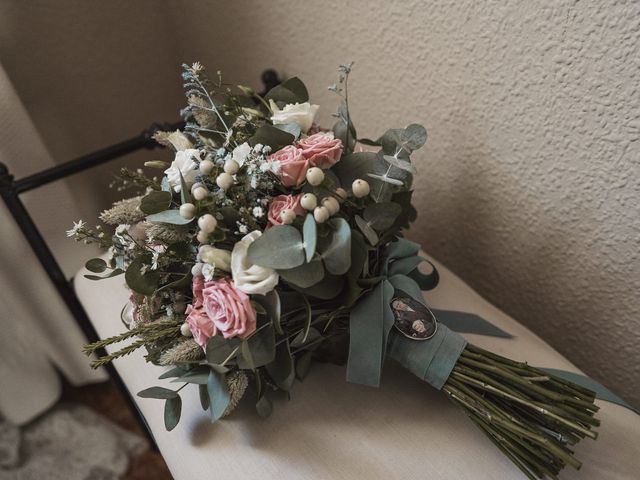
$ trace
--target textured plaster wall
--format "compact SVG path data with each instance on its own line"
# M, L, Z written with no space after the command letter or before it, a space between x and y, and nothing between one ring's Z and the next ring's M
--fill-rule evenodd
M171 117L179 101L177 63L196 60L223 71L230 80L255 84L265 66L304 78L316 103L332 106L334 99L325 87L333 82L337 63L356 60L351 85L352 116L361 135L373 137L385 128L418 121L428 127L429 142L416 158L420 174L416 197L421 215L411 235L491 301L533 329L582 368L635 403L640 405L640 252L640 6L639 2L513 1L371 1L171 2L114 2L103 4L67 0L59 3L11 2L1 18L12 28L0 38L0 56L56 157L103 143L137 129L148 120ZM324 108L320 118L329 123L331 110Z

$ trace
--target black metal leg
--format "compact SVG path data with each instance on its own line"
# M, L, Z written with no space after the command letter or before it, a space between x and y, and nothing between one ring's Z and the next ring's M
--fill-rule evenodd
M0 163L0 194L16 222L29 243L36 256L61 297L89 342L97 341L99 337L71 285L66 279L59 265L15 190L12 176L4 165ZM157 446L145 420L117 371L110 363L106 367L109 375L113 379L133 411L138 413L137 417L153 449L157 450ZM96 352L99 356L106 355L106 350L102 349Z

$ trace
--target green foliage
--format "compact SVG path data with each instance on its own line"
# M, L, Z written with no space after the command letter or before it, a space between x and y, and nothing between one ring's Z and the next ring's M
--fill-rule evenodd
M140 210L147 215L157 214L166 210L171 206L172 194L166 191L152 191L146 195L141 199Z
M213 422L221 418L229 405L230 399L230 395L228 389L226 380L224 375L214 371L210 371L206 385L209 399L211 421Z
M323 263L320 259L315 259L291 269L279 269L278 272L281 278L291 284L301 288L308 288L318 283L324 278L325 270Z
M328 243L320 246L320 255L328 272L337 275L341 275L345 273L349 270L351 263L351 229L345 219L339 218L332 218L328 223L330 227L334 230Z
M167 210L154 214L150 215L146 217L147 221L157 223L165 223L175 225L186 225L194 221L192 219L186 219L181 216L178 209L170 209L172 210Z
M265 124L257 129L253 136L250 138L248 143L252 146L259 144L271 146L272 151L276 151L285 146L290 145L294 142L296 137L293 134L269 124Z
M173 430L179 422L181 415L182 405L182 401L180 395L175 397L169 398L165 401L164 416L164 421L166 430L169 431Z
M265 97L265 101L274 100L275 102L283 105L285 104L306 103L309 99L309 95L306 87L302 81L297 77L292 77L269 91Z
M175 398L178 397L178 393L176 391L172 390L162 387L154 386L141 391L137 395L142 398L167 399Z
M251 244L248 250L248 258L251 263L265 267L276 269L287 269L294 268L302 264L305 259L305 255L304 246L300 232L294 227L289 225L278 225L267 230L256 240Z
M306 255L306 261L310 262L313 257L315 253L317 242L317 226L313 214L309 213L306 216L303 226L303 233L304 247Z
M149 270L143 273L143 268L147 269L149 258L143 255L136 258L131 262L125 273L125 280L129 288L135 292L145 295L152 295L157 288L160 277L159 273Z

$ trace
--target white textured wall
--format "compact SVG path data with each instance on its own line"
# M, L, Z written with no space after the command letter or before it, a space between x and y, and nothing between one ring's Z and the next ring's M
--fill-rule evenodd
M333 82L336 64L355 59L351 93L352 114L361 135L376 136L386 127L421 121L431 137L417 159L420 172L417 198L421 216L411 235L493 302L532 328L589 373L640 405L640 357L636 346L640 340L640 91L640 6L638 2L512 1L365 1L175 2L168 6L150 2L95 4L66 0L55 8L18 2L4 13L42 27L52 41L60 35L66 48L83 54L74 58L32 29L13 29L19 39L16 52L0 41L0 53L43 132L56 151L72 150L55 135L84 132L90 119L110 137L144 116L139 109L168 117L176 97L176 63L198 59L214 69L221 68L230 79L255 84L265 66L305 79L317 104L332 105L334 100L324 87ZM47 73L56 108L42 114L47 102L32 74ZM71 93L91 105L90 113L79 111L73 122L65 105ZM40 47L39 64L27 64L20 49ZM115 111L126 115L122 128L114 127ZM98 144L99 133L93 132L85 144ZM320 117L328 122L330 111L327 106ZM62 121L55 113L62 108Z

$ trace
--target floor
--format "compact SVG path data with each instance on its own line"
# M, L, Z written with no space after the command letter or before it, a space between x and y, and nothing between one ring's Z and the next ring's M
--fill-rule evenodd
M145 435L136 418L135 414L131 412L126 401L113 382L105 382L105 383L76 387L65 384L61 401L74 402L84 404L124 428L143 436ZM172 477L161 455L150 449L133 459L129 472L122 480L172 480Z

